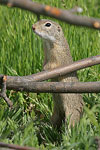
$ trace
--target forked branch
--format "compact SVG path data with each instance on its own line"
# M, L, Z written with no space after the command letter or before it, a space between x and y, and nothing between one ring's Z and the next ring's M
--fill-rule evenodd
M79 26L83 26L92 28L99 29L100 31L100 19L94 18L91 17L91 18L84 16L80 16L73 14L72 14L70 10L64 10L56 8L46 5L40 4L36 2L32 2L31 0L0 0L0 4L7 5L9 7L16 7L26 10L30 11L38 15L42 15L52 17L58 19L67 23Z
M68 66L60 67L49 71L45 71L35 74L27 76L7 76L7 82L6 80L7 85L7 89L12 89L18 91L36 92L48 92L52 93L57 91L57 94L59 91L59 93L63 92L62 93L66 92L67 93L99 93L100 91L100 82L94 82L80 83L82 82L74 83L65 83L47 82L35 82L38 81L42 81L48 79L54 78L60 76L58 77L65 75L69 73L74 72L80 69L88 67L95 65L100 64L100 55L96 56L95 56L78 61L75 62ZM0 75L0 80L1 78L2 80L2 75ZM0 81L1 84L1 80Z
M6 83L7 77L5 76L3 76L1 80L2 84L1 82L1 88L0 97L2 97L6 102L11 109L13 105L13 104L7 96L6 93Z
M33 81L37 82L35 81L43 81L48 79L52 79L53 78L62 76L76 71L84 68L90 67L94 65L100 64L100 55L96 55L98 56L93 56L89 58L84 59L74 62L71 64L67 66L58 67L58 68L52 70L44 71L31 75L25 76L7 76L7 89L10 83L11 84L13 85L14 83L14 85L21 82ZM0 75L0 82L1 84L1 79L3 75Z

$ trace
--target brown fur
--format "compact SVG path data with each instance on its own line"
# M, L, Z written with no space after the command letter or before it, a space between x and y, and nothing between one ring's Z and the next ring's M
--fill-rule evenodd
M41 20L34 25L33 26L35 29L36 34L43 38L44 49L44 55L45 57L43 69L46 70L48 70L56 68L60 66L67 65L71 64L73 62L69 47L67 42L65 38L61 27L57 24L56 23L49 20ZM55 93L57 94L53 94L54 104L54 111L51 119L52 123L54 126L59 128L64 120L66 120L69 116L70 118L70 124L68 125L72 125L74 126L76 122L78 122L80 119L81 114L83 110L83 103L84 105L82 98L80 94L73 94L65 93L63 94L59 93ZM56 78L57 79L52 79L52 81L63 82L78 82L77 76L76 73L72 73L65 76ZM45 25L47 22L51 23L52 26L47 28ZM49 41L49 37L45 38L45 34L46 35L50 36L50 40ZM51 38L51 36L54 37L54 39ZM41 32L41 36L40 34ZM42 36L43 34L43 37Z

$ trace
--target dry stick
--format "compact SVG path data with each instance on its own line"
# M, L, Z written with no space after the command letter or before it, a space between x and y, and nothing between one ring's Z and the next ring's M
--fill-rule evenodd
M33 92L37 93L35 92L46 93L100 93L100 82L33 82L31 81L23 82L24 81L18 83L17 81L15 84L13 84L9 83L9 86L7 88L11 90L12 89L18 91L22 91Z
M14 149L17 150L40 150L38 149L29 147L25 147L12 144L8 144L1 142L0 143L0 147L13 149L14 150Z
M71 64L67 66L63 66L52 70L44 71L31 75L25 76L7 76L7 87L9 87L9 84L15 84L19 83L23 81L23 82L32 81L42 81L53 78L58 77L60 77L69 73L71 73L84 68L90 67L94 65L100 64L100 55L96 55L98 56L93 56L89 58L84 59L74 62ZM1 79L3 75L0 75L0 79ZM1 84L1 80L0 82Z
M54 69L50 71L45 71L35 74L27 76L17 77L19 76L7 76L7 89L11 89L19 91L42 92L56 92L55 90L59 89L58 90L57 92L68 92L73 93L71 92L78 93L94 92L97 93L100 91L100 82L94 82L80 83L82 82L74 83L56 83L55 81L55 83L37 82L36 83L33 81L42 81L50 78L54 78L59 76L59 77L78 70L81 69L95 65L100 64L100 55L96 56L95 56L78 61L75 62L68 66L60 67L56 69ZM2 78L2 75L0 75L0 78ZM1 80L0 82L1 84Z
M7 96L6 93L6 83L7 77L5 76L3 76L2 79L1 89L0 96L1 97L5 100L9 107L12 108L13 104Z
M91 18L84 16L80 16L73 14L69 11L68 10L64 10L60 9L45 5L37 3L38 2L33 2L30 0L0 0L0 4L2 4L6 5L10 7L17 7L22 9L27 10L39 15L43 15L55 18L70 24L81 26L84 26L97 29L100 29L100 19L94 18L91 17Z

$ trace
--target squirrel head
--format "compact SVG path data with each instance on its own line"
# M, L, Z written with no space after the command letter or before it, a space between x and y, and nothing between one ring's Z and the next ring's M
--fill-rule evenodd
M50 20L43 19L39 21L32 26L33 31L42 38L46 40L48 40L52 42L60 42L63 38L64 37L62 29L59 24L56 23Z

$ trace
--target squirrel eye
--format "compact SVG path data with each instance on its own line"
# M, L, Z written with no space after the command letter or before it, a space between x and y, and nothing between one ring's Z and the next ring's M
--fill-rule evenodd
M45 25L46 27L50 27L51 25L51 23L46 23Z

